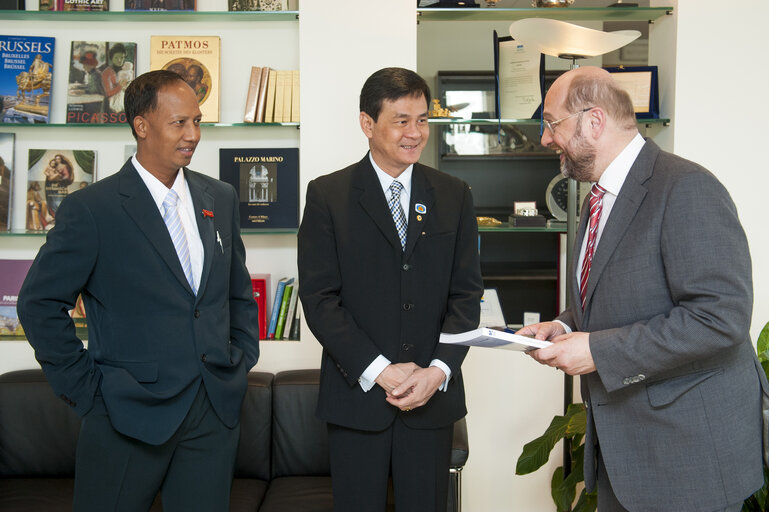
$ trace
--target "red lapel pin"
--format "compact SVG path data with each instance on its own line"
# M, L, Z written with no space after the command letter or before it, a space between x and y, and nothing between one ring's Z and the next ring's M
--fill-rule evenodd
M212 211L204 209L202 211L203 216L213 218L214 216L213 211Z

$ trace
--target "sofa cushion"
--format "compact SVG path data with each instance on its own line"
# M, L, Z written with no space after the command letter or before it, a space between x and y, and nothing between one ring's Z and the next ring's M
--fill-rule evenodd
M75 450L80 428L80 418L72 409L56 396L40 370L21 370L0 375L0 449L0 477L14 476L35 477L71 477L74 473Z
M267 482L261 480L244 478L236 478L233 482L231 491L230 502L230 512L256 512L263 500L268 486Z
M270 413L272 406L272 392L273 374L264 372L249 372L248 377L248 387L244 400L241 417L241 430L235 468L235 478L248 478L262 480L270 480L270 467L272 422Z
M273 388L272 478L287 476L317 476L330 474L326 423L316 417L315 412L318 400L319 370L312 370L296 370L280 372L274 377Z
M74 486L74 480L70 478L0 478L0 510L18 512L71 512Z
M259 512L333 512L333 501L331 487L331 478L327 476L290 476L276 478L271 482Z

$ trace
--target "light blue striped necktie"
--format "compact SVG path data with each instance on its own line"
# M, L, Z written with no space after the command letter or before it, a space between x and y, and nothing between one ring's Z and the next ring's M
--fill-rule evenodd
M180 213L178 209L179 196L174 190L170 190L163 202L164 213L163 218L169 232L183 270L186 277L195 295L197 293L192 272L190 254L186 234L181 221Z
M398 181L396 180L390 185L391 197L388 203L402 247L402 250L405 249L406 238L407 234L407 221L400 200L400 196L403 185Z

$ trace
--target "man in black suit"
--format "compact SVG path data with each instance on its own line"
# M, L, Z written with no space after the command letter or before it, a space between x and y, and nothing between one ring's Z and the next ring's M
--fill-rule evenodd
M328 423L331 468L335 511L385 511L388 476L392 476L397 511L445 511L453 423L466 414L460 366L468 349L437 344L440 332L459 333L478 327L482 287L477 246L477 228L470 189L464 182L417 163L429 135L428 119L429 87L416 73L402 68L384 68L368 78L360 94L360 125L369 142L370 151L360 162L310 182L298 241L299 289L308 325L324 348L317 415Z
M258 359L258 317L239 231L238 200L232 186L186 169L200 139L200 112L194 92L177 74L169 71L154 71L136 78L126 90L125 111L137 143L137 153L114 175L67 196L57 211L57 221L31 268L19 294L18 312L26 334L54 391L83 418L77 450L74 507L76 511L147 510L160 489L165 511L227 511L239 433L239 416L247 384L246 375ZM89 327L89 347L85 350L66 311L73 308L79 293L83 296Z

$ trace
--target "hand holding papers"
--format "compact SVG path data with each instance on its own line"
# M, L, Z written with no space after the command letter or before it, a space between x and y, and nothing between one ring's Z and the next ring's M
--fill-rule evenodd
M484 347L501 348L510 350L525 351L551 346L551 342L537 339L489 328L479 328L477 329L457 334L449 334L441 333L439 343Z

